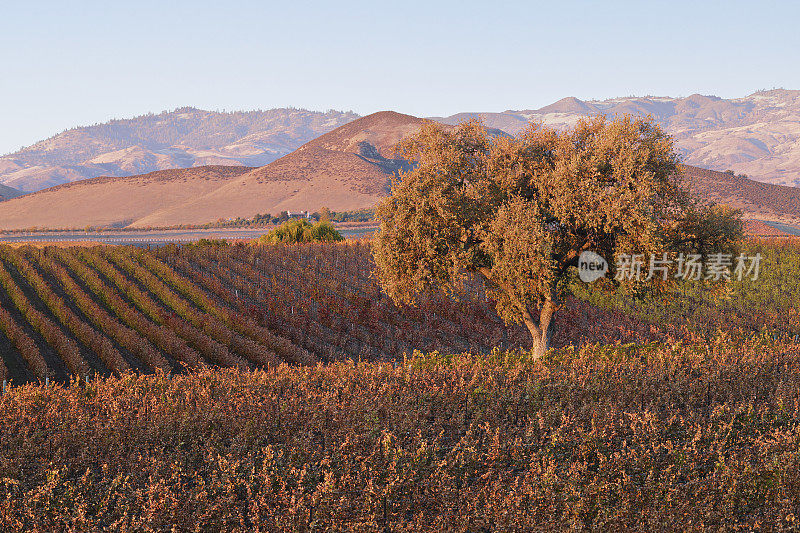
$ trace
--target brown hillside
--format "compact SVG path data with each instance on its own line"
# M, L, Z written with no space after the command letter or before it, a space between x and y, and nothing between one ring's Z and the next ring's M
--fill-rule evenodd
M210 166L185 169L158 171L143 175L118 178L101 177L58 186L0 203L0 229L53 228L83 228L87 226L123 227L154 211L204 194L249 171L251 167L229 166Z
M389 192L390 177L406 163L384 157L382 153L390 154L391 148L400 136L391 136L392 121L399 130L410 132L423 123L418 119L395 113L382 113L360 119L305 145L293 153L269 165L255 169L203 196L161 211L135 222L132 226L166 226L184 223L202 223L212 220L241 216L249 217L258 212L276 213L282 210L316 210L323 206L338 210L346 210L370 207ZM684 173L691 189L701 197L742 209L746 218L796 223L800 220L800 189L755 181L747 178L685 165ZM353 127L363 120L365 129ZM369 141L376 142L382 149L375 147Z
M87 226L168 226L192 223L204 223L222 218L249 217L257 213L278 213L283 210L317 210L325 205L338 211L370 207L388 193L391 177L409 164L403 160L393 158L393 146L403 137L417 130L425 121L418 118L393 112L379 112L349 123L307 143L294 152L261 168L214 166L158 171L143 175L120 178L110 177L96 178L49 188L0 206L0 229L51 228L81 228Z
M382 156L388 158L393 157L393 147L404 137L415 132L427 121L413 116L390 111L382 111L364 117L344 125L301 146L296 152L323 150L354 153L358 153L365 142L375 147Z
M719 172L688 165L683 165L684 174L691 189L699 196L740 209L744 212L745 218L794 223L800 222L800 188L760 182L728 172Z
M145 184L197 178L215 180L236 177L253 169L252 168L238 165L212 165L196 167L188 169L178 168L154 171L144 174L121 177L115 177L105 176L87 179L79 182L70 182L51 187L45 190L29 193L29 196L33 196L87 186L97 186L109 184L114 185L119 185L127 182L141 184Z
M294 152L268 165L256 169L205 195L154 213L135 222L133 226L167 226L182 223L201 223L213 220L238 216L249 217L257 213L306 210L315 211L324 206L337 210L348 210L371 207L381 198L390 192L390 179L399 171L409 166L406 161L394 158L393 148L400 139L416 131L425 123L424 119L385 110L351 122L307 143Z

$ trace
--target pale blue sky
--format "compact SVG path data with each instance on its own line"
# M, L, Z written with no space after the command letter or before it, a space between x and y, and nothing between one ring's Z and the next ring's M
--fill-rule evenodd
M744 96L762 88L799 88L800 8L796 2L611 1L509 2L364 1L315 2L163 1L110 2L106 1L4 2L0 8L0 155L72 127L189 105L209 109L237 110L291 106L320 110L339 108L365 114L386 108L421 116L447 115L462 111L493 111L539 108L567 95L587 99L650 94L676 96L698 93L732 97Z

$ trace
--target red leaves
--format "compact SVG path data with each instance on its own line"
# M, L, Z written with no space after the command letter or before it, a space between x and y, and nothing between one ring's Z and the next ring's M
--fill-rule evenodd
M34 307L27 296L5 268L0 263L0 283L24 318L50 345L62 359L70 371L79 375L85 375L88 370L88 366L81 356L79 348L74 340L67 337L63 332L50 318ZM42 368L44 361L38 358L33 350L27 348L22 354L30 357L29 363L31 372L39 379L47 375L47 371ZM0 247L6 257L13 257L16 252L6 247Z
M0 400L0 453L4 460L4 480L0 487L0 516L23 529L61 531L78 522L81 529L161 530L165 527L192 530L375 530L383 526L395 531L545 531L569 529L621 530L698 529L754 530L759 522L791 530L800 493L797 444L800 413L800 389L791 386L800 370L798 347L771 351L753 342L724 345L710 355L687 345L664 345L632 358L625 347L565 350L548 363L533 362L522 352L497 352L493 358L419 354L403 363L344 363L307 367L283 365L266 371L202 370L187 376L123 376L67 387L16 387Z

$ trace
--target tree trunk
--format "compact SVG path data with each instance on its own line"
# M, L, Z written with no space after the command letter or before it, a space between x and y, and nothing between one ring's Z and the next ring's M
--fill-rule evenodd
M558 294L555 286L551 287L547 298L539 311L539 316L537 320L528 308L516 298L514 292L508 283L497 281L492 278L491 269L483 267L478 270L483 276L486 282L503 291L508 295L512 302L522 314L523 321L532 336L533 344L533 355L536 360L547 352L550 342L554 327L553 317L559 307Z
M542 306L539 314L539 318L537 321L527 312L524 321L526 326L531 334L533 342L533 357L537 359L545 354L549 348L549 346L554 327L554 317L557 307L555 303L552 299L548 299Z

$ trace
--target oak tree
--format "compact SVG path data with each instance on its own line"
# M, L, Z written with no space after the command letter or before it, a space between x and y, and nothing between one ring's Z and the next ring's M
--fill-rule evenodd
M564 132L533 123L517 137L494 137L477 121L466 122L454 128L430 122L398 145L403 157L418 164L393 182L392 194L377 207L376 217L380 223L373 248L377 276L384 290L394 301L413 304L419 294L434 287L454 291L470 273L482 277L490 296L496 301L498 313L507 322L523 323L532 335L534 355L539 356L548 350L554 317L569 291L569 283L582 251L592 251L611 261L620 254L656 254L676 250L686 251L731 246L742 232L736 213L704 204L691 195L683 182L672 138L649 119L637 119L627 116L611 119L600 117L582 119Z

